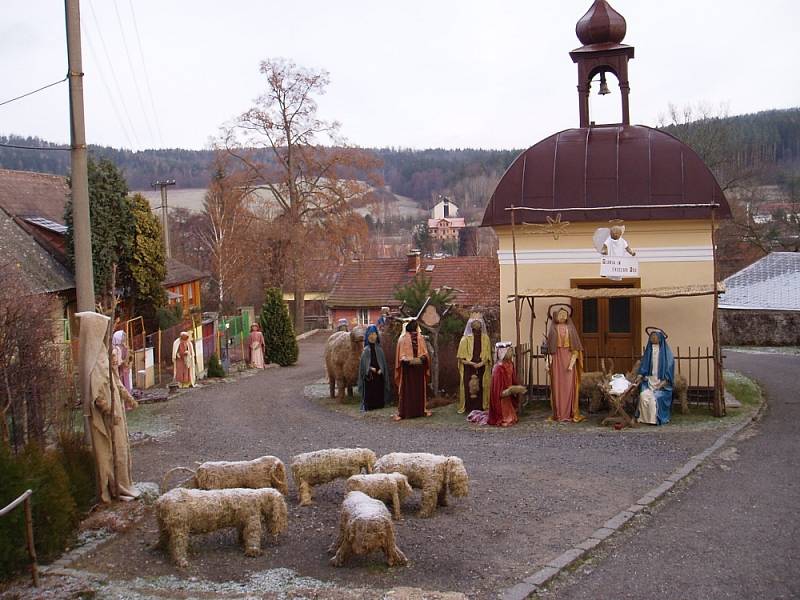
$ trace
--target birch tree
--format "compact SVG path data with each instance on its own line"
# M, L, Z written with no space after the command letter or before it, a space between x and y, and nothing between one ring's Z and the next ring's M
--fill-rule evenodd
M223 310L231 300L231 291L246 273L248 257L246 240L254 218L249 206L252 200L253 190L251 177L245 172L235 169L227 153L219 152L215 159L212 178L204 199L203 210L205 222L197 233L210 256L214 283L217 285L217 298L219 310Z

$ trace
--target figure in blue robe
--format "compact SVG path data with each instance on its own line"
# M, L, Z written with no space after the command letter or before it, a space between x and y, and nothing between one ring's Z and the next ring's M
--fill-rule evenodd
M385 356L381 347L378 329L375 325L370 325L367 329L364 340L364 349L360 359L358 381L358 390L361 397L361 410L366 411L383 408L390 397L390 384Z
M666 341L667 336L662 330L654 328L648 328L649 338L645 351L642 357L638 374L640 379L640 393L637 417L638 422L659 425L670 422L674 379L674 356Z

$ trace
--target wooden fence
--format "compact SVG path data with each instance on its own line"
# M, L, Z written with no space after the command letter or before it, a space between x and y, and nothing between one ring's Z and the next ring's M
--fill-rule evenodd
M34 587L39 587L38 568L33 533L33 526L31 506L31 502L32 490L29 489L5 507L0 510L0 517L5 516L21 504L24 510L25 528L28 553L31 561L31 574Z
M679 346L674 349L676 374L682 374L687 378L689 402L698 403L709 403L713 401L714 377L713 355L709 348L683 348ZM532 352L529 344L523 342L520 346L517 369L518 379L528 387L530 398L549 398L549 370L548 356L540 353L540 348L536 347ZM630 366L620 369L620 365L633 365L640 357L632 354L627 356L613 355L602 356L590 355L584 356L584 371L600 370L601 359L605 361L607 369L612 364L608 361L613 359L614 372L629 372Z

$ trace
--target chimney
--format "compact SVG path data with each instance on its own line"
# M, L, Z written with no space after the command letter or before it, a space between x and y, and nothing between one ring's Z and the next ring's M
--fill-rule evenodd
M409 273L415 273L419 270L421 262L420 254L421 255L419 250L414 249L410 251L407 255L408 263L408 267L407 269Z

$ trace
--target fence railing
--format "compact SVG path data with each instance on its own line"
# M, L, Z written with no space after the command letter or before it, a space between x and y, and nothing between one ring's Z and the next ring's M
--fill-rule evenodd
M32 490L29 489L5 507L0 510L0 517L4 516L9 513L21 504L24 510L25 527L26 533L27 548L31 563L31 574L34 587L39 587L38 568L33 533L33 526L31 506L31 502Z
M686 377L690 402L711 402L713 398L714 379L713 381L713 355L707 346L703 352L701 346L694 349L677 346L674 352L676 374L680 374ZM548 356L539 353L540 348L534 348L532 353L529 344L524 343L520 345L520 362L517 366L518 379L527 386L531 397L538 396L548 397L549 383ZM597 355L588 353L584 357L584 371L600 371L601 360L605 362L605 366L610 369L613 363L614 372L628 373L642 355Z

